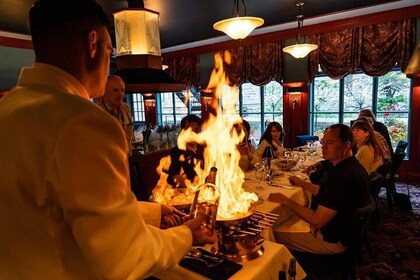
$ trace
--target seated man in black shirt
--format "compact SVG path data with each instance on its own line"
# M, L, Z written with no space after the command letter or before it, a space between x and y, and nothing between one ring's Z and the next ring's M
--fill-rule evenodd
M192 182L196 179L196 173L194 169L197 162L203 163L203 147L195 142L190 142L186 144L186 150L181 150L178 146L173 148L170 153L171 163L169 167L168 174L167 182L174 187L186 187L185 182L186 179ZM184 117L181 121L181 129L184 130L191 128L193 132L197 133L201 132L202 121L200 117L191 114Z
M268 200L280 203L290 209L301 219L310 225L310 232L276 232L276 240L291 249L307 252L322 254L334 254L344 252L346 248L341 242L345 226L348 222L350 216L356 209L366 205L369 200L369 178L364 168L352 154L352 131L347 125L335 124L326 129L322 141L322 151L324 159L329 161L326 172L319 179L319 185L301 180L295 176L290 177L291 182L306 189L313 194L311 207L307 208L279 193L271 193Z

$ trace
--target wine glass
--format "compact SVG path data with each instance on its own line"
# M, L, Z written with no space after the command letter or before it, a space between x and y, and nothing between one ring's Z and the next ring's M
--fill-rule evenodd
M301 166L299 166L303 169L305 168L304 165L305 160L306 162L306 157L305 153L300 153L299 156L298 160L299 160L300 163L301 161Z
M257 163L256 165L255 178L258 182L260 182L264 180L266 176L265 168L263 164Z
M289 148L284 148L284 153L283 151L284 156L286 159L287 161L291 155L291 149Z
M315 141L313 140L308 140L307 143L308 148L308 152L311 157L311 161L314 161L314 155L316 154L316 150Z

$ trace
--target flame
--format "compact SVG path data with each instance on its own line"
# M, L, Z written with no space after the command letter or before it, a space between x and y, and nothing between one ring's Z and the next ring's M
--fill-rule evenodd
M177 142L179 148L185 150L188 142L196 142L205 146L204 153L204 166L203 170L198 163L194 168L199 178L194 182L186 181L189 192L194 192L205 182L205 178L209 173L211 167L214 166L218 169L215 183L219 197L218 208L217 212L218 220L228 219L245 216L248 213L252 203L257 201L259 197L254 193L249 193L244 191L242 187L244 180L244 173L239 166L240 154L236 146L241 142L244 136L244 131L237 132L234 128L234 124L241 123L241 118L235 107L239 98L239 91L237 86L229 86L229 81L226 76L223 67L223 58L218 52L215 56L215 67L212 73L208 88L212 89L213 93L217 99L221 100L221 107L213 104L216 115L210 115L208 120L203 125L203 129L201 133L195 133L190 129L181 131ZM155 200L162 198L166 199L174 194L170 187L168 191L166 182L167 174L161 171L165 168L169 168L170 158L162 159L158 168L158 172L161 176L157 185L153 192ZM207 191L200 192L199 201L206 201ZM224 58L226 63L230 63L231 59L229 52L225 51ZM155 190L159 187L164 190Z
M185 95L184 105L188 107L188 103L190 99L191 94L190 89L191 88L187 88Z

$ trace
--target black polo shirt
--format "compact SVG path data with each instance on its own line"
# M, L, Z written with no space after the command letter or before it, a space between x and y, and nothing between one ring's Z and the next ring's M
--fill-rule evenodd
M342 240L343 233L350 216L354 210L363 206L369 201L370 185L369 177L365 169L353 155L340 162L334 166L330 167L319 182L320 188L317 195L312 197L311 209L315 210L320 205L338 212L321 230L324 237L324 241L332 243L336 243Z

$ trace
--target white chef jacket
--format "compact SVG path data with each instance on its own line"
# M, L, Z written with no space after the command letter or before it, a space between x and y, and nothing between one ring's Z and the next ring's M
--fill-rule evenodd
M44 64L35 64L30 68L23 68L17 87L0 100L0 279L137 279L149 276L176 264L191 247L192 237L190 230L185 225L165 230L146 224L139 210L149 212L140 206L130 190L127 154L128 146L124 133L118 121L96 105L90 102L86 90L73 76L53 66ZM160 214L150 213L149 217L157 225ZM160 208L156 205L150 208Z

